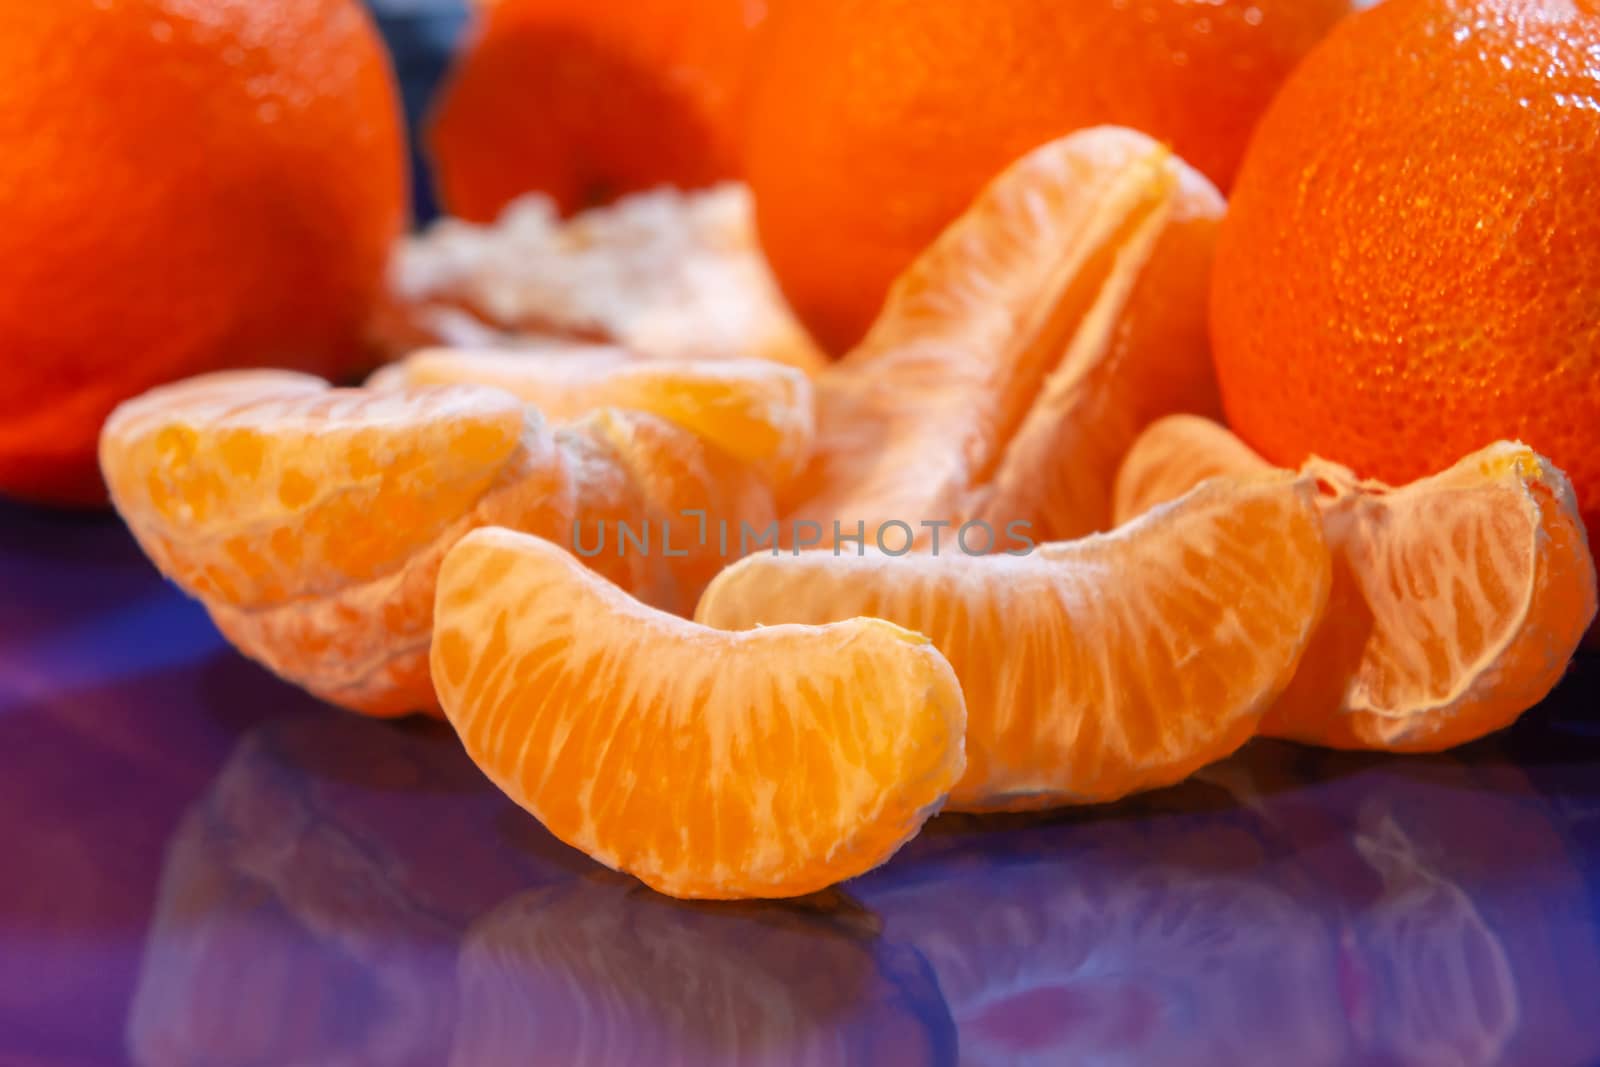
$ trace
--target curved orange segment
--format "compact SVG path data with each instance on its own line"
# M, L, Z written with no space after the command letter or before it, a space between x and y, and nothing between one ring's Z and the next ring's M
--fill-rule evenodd
M1110 526L1111 480L1123 454L1143 426L1166 412L1219 410L1206 339L1205 310L1211 253L1225 203L1207 181L1157 142L1132 130L1104 127L1072 134L1027 154L994 180L896 283L879 318L860 346L816 376L818 428L814 459L781 499L791 517L822 524L864 522L870 534L883 523L983 519L999 525L1026 521L1039 541L1080 536Z
M633 358L618 348L569 346L553 351L427 349L375 374L373 384L474 384L494 386L514 394L557 423L576 419L598 408L613 407L651 412L690 430L741 461L757 467L774 487L786 484L809 458L815 430L811 383L805 374L793 368L762 360L646 360Z
M1398 488L1358 478L1346 468L1313 457L1302 470L1322 488L1320 506L1336 569L1330 609L1295 680L1263 723L1265 733L1338 748L1437 751L1476 739L1509 724L1548 694L1559 680L1596 612L1596 573L1571 485L1563 473L1527 446L1502 441L1468 456L1447 471ZM1167 419L1153 425L1131 451L1118 480L1118 516L1127 518L1209 476L1257 478L1273 468L1224 428L1200 420Z
M1331 493L1324 501L1325 525L1336 554L1336 592L1330 616L1308 655L1307 665L1262 726L1271 735L1336 747L1431 753L1466 743L1509 725L1553 690L1596 613L1596 575L1571 483L1549 461L1521 444L1501 442L1464 459L1449 470L1398 489L1356 480L1342 467L1315 460L1305 465Z
M1208 478L1223 476L1269 475L1279 470L1253 451L1222 424L1201 416L1182 414L1160 418L1141 434L1125 457L1115 479L1112 514L1117 525L1128 522L1156 506L1180 497Z
M1233 751L1253 735L1265 710L1288 683L1328 599L1329 562L1310 481L1286 477L1252 487L1209 487L1112 534L1041 546L1031 555L966 555L947 543L941 553L753 555L728 569L708 587L695 616L708 625L737 629L783 622L817 623L860 615L877 616L929 635L960 677L968 705L967 771L950 796L952 810L1014 810L1103 801L1175 782Z
M480 499L522 443L528 416L514 398L494 390L449 385L386 393L334 388L316 377L272 371L214 373L153 390L116 408L101 431L101 464L114 504L130 525L160 546L156 560L178 582L235 606L252 608L326 592L391 572Z
M432 666L440 701L472 758L498 786L564 841L672 896L705 898L786 897L815 891L880 865L936 811L963 770L964 703L952 669L925 638L883 621L862 619L821 627L783 626L740 634L712 630L650 608L589 571L565 551L536 537L491 528L468 534L447 556L439 578Z
M320 379L275 371L212 375L154 391L119 408L101 435L102 461L114 501L146 553L185 590L202 601L227 639L275 672L336 704L379 716L437 709L427 665L435 581L444 553L466 532L487 524L532 531L575 547L584 544L590 564L654 605L687 613L720 563L720 543L691 537L699 524L683 510L764 528L775 520L771 491L753 469L688 430L645 412L606 408L552 433L534 410L503 390L471 385L416 386L390 390L334 390ZM623 545L623 523L642 540Z

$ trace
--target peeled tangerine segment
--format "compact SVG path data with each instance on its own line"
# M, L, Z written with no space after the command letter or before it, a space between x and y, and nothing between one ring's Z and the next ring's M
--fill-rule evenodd
M853 529L860 520L871 535L885 523L983 519L997 525L1030 522L1035 541L1077 537L1110 526L1111 483L1122 456L1144 424L1173 411L1219 411L1206 334L1207 278L1224 201L1207 180L1154 140L1132 130L1104 127L1078 132L1027 154L995 179L894 285L881 316L860 346L816 376L818 431L814 459L779 500L791 518Z
M1242 746L1290 678L1325 607L1331 582L1312 482L1286 475L1256 485L1206 487L1118 531L1070 543L1047 543L1028 555L966 555L953 547L901 556L824 552L750 555L720 575L702 597L696 620L732 630L777 623L820 623L862 614L886 619L929 636L960 677L968 708L967 771L950 795L951 810L1019 810L1112 800L1130 793L1173 783Z
M337 391L318 378L274 372L241 372L204 377L153 391L114 412L101 437L102 466L114 501L147 554L186 591L202 600L223 634L246 654L326 700L372 715L438 710L428 670L435 579L446 551L469 530L489 524L536 532L567 544L607 542L589 562L653 604L687 614L720 562L720 550L682 509L765 527L775 520L771 492L755 471L688 430L645 412L602 408L553 432L534 410L503 390L465 384ZM621 523L644 538L622 552Z
M1444 472L1398 488L1359 478L1344 467L1313 457L1302 469L1322 486L1321 510L1336 567L1329 612L1295 680L1263 722L1264 733L1332 747L1427 752L1462 744L1504 727L1546 696L1560 679L1596 611L1596 576L1571 483L1550 461L1520 443L1499 442L1466 457ZM1130 517L1206 477L1260 478L1274 469L1224 428L1201 420L1172 420L1155 423L1130 453L1117 485L1119 517Z
M574 344L529 350L426 349L379 371L371 384L439 385L464 383L496 386L537 407L546 417L558 423L576 419L598 408L613 407L651 412L691 430L729 454L760 469L772 486L786 484L809 458L815 430L811 381L800 370L763 360L644 360L614 346Z
M644 606L549 542L505 530L485 529L469 534L447 555L439 580L431 667L441 703L471 757L499 787L565 842L669 895L702 898L787 897L816 891L880 865L936 811L963 770L964 703L953 670L926 639L888 623L864 618L821 627L784 626L745 633L718 632Z
M321 593L388 573L430 541L482 497L522 441L525 413L514 397L492 390L443 385L389 393L334 389L318 377L273 371L245 371L210 374L153 390L118 407L105 425L101 440L101 467L116 506L169 576L197 592L238 607L254 608Z
M1275 474L1279 471L1219 422L1198 415L1178 414L1155 421L1134 443L1117 474L1113 496L1114 521L1119 524L1133 519L1157 505L1180 497L1207 479L1220 476L1249 476L1253 474Z

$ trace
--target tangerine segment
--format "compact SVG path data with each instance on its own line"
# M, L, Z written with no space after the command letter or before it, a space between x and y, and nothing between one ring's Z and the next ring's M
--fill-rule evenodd
M1126 523L1156 506L1178 498L1211 477L1268 474L1280 470L1263 459L1218 421L1200 416L1181 414L1159 419L1144 431L1128 452L1114 480L1113 515L1116 524Z
M1335 493L1325 507L1325 524L1337 557L1339 612L1319 636L1307 668L1262 725L1267 734L1338 747L1429 753L1462 744L1509 725L1551 691L1560 679L1596 612L1596 576L1572 485L1548 460L1520 443L1501 442L1464 459L1446 471L1399 489L1356 480L1346 468L1313 459L1306 467Z
M1203 177L1142 133L1109 127L1084 131L1038 148L1005 171L897 282L878 321L861 346L817 376L818 430L814 460L783 497L791 516L821 524L950 521L1028 522L1036 541L1078 536L1110 525L1110 482L1123 453L1146 423L1168 411L1217 409L1205 333L1205 297L1212 243L1225 204Z
M1511 723L1555 687L1596 611L1596 577L1571 484L1549 461L1521 443L1501 442L1466 457L1446 471L1399 488L1356 478L1348 469L1313 457L1302 469L1324 488L1320 508L1335 563L1335 583L1328 614L1293 683L1263 722L1264 733L1330 747L1429 752L1472 741ZM1123 516L1181 487L1184 480L1230 471L1257 478L1269 465L1224 429L1164 421L1154 426L1131 454L1118 486Z
M313 596L388 573L427 544L482 497L521 444L525 422L521 405L504 393L477 388L428 387L395 394L333 388L317 377L273 371L213 373L153 390L116 408L102 431L100 451L103 472L114 502L163 570L188 589L243 608L269 606L300 596Z
M771 494L756 474L687 431L643 412L602 410L571 426L529 433L521 452L479 502L395 572L327 594L247 612L210 599L211 616L232 643L279 674L333 703L379 716L438 709L428 666L436 576L446 552L466 533L481 526L499 526L535 533L581 552L585 564L650 605L686 616L725 558L717 540L697 538L698 522L685 509L763 528L775 520Z
M810 379L796 369L762 360L640 360L612 346L593 345L541 351L426 349L375 374L374 384L488 384L512 393L558 422L577 418L599 407L614 407L652 412L693 431L736 459L759 467L774 486L789 482L809 457L815 430Z
M502 790L566 842L669 895L700 898L789 897L816 891L879 865L920 828L962 773L965 708L953 670L925 638L880 620L861 619L823 627L784 626L744 633L714 631L644 606L548 541L491 528L467 535L447 556L439 578L432 669L440 701L471 757Z
M608 451L609 460L634 489L633 512L607 530L591 531L576 518L570 541L596 571L607 573L604 557L639 561L658 588L653 599L637 586L624 586L632 595L674 614L689 616L705 587L729 561L728 543L744 529L769 530L778 523L772 492L755 470L679 426L647 414L617 409L600 409L572 427L572 436L586 436Z
M576 547L600 571L654 605L687 613L721 562L719 543L689 536L700 524L682 511L765 528L775 520L771 493L757 473L685 429L641 411L603 410L553 433L533 410L508 393L480 386L425 386L392 391L332 390L320 379L274 372L220 374L155 391L124 406L102 435L102 460L114 499L145 552L186 591L203 602L224 635L247 655L326 700L372 715L437 709L427 664L435 580L444 554L465 532L486 524L529 530ZM232 459L248 446L253 466L243 470ZM298 493L286 503L280 487L290 481ZM507 425L516 430L502 453Z
M621 473L590 467L573 470L568 461L573 446L540 433L479 501L392 573L320 595L249 611L213 598L201 598L222 634L241 652L325 701L368 715L386 717L439 710L429 671L428 658L433 632L433 600L439 568L447 551L465 534L484 525L504 525L564 536L573 514L615 494L632 504L634 490ZM604 556L594 562L621 570L641 593L657 594L667 584L645 558Z
M863 614L880 617L929 635L960 677L968 705L967 772L949 796L951 810L1020 810L1112 800L1133 792L1170 784L1236 749L1252 736L1264 711L1287 685L1327 601L1331 576L1311 481L1286 475L1265 484L1207 487L1116 532L1069 543L1047 543L1028 556L944 554L749 556L714 580L700 601L696 620L718 627L739 628L782 622L821 622Z

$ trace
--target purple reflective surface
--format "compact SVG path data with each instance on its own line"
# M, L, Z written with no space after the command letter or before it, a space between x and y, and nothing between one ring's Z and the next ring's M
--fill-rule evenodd
M1396 759L1334 755L1263 742L1190 784L1111 808L1032 819L939 819L888 866L823 899L779 906L693 906L662 899L561 846L486 784L439 724L367 722L326 709L231 653L198 610L161 582L114 520L0 508L0 836L0 1064L298 1064L725 1063L1587 1064L1600 1054L1600 663L1585 661L1554 698L1507 735L1447 757Z

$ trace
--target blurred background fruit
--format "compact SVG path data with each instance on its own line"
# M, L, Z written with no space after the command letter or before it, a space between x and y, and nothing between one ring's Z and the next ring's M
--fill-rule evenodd
M369 17L355 0L229 0L201 5L183 0L4 0L0 10L0 178L0 343L8 354L0 390L0 493L56 502L95 502L103 497L94 448L101 421L117 402L162 381L223 367L270 364L341 376L364 362L363 334L388 251L405 218L404 137L392 72Z
M1244 162L1220 243L1213 295L1212 335L1226 413L1243 438L1272 462L1296 466L1312 451L1390 483L1408 482L1498 438L1523 439L1570 474L1593 547L1600 520L1600 99L1600 6L1585 0L1389 0L1341 25L1298 69L1265 117Z
M934 4L919 0L778 0L765 28L760 60L752 67L745 166L756 195L761 240L789 299L823 346L840 353L858 341L878 311L890 283L995 173L1033 147L1082 127L1105 123L1129 126L1157 137L1226 190L1257 118L1292 67L1352 5L1348 0L997 0L981 4Z
M551 196L565 214L606 203L619 195L670 184L690 189L738 176L738 140L742 122L742 86L754 32L765 16L766 0L658 0L621 4L579 0L499 0L481 5L480 21L439 98L429 136L442 202L453 213L473 221L490 221L517 195L535 189Z
M389 298L375 320L373 338L389 355L402 355L421 347L502 347L599 342L622 346L635 356L679 360L762 358L814 371L829 362L789 310L760 250L748 188L730 181L690 192L667 188L626 195L605 206L587 209L564 218L550 197L535 192L521 196L488 225L447 217L400 243L391 262ZM1204 306L1197 336L1205 341Z

